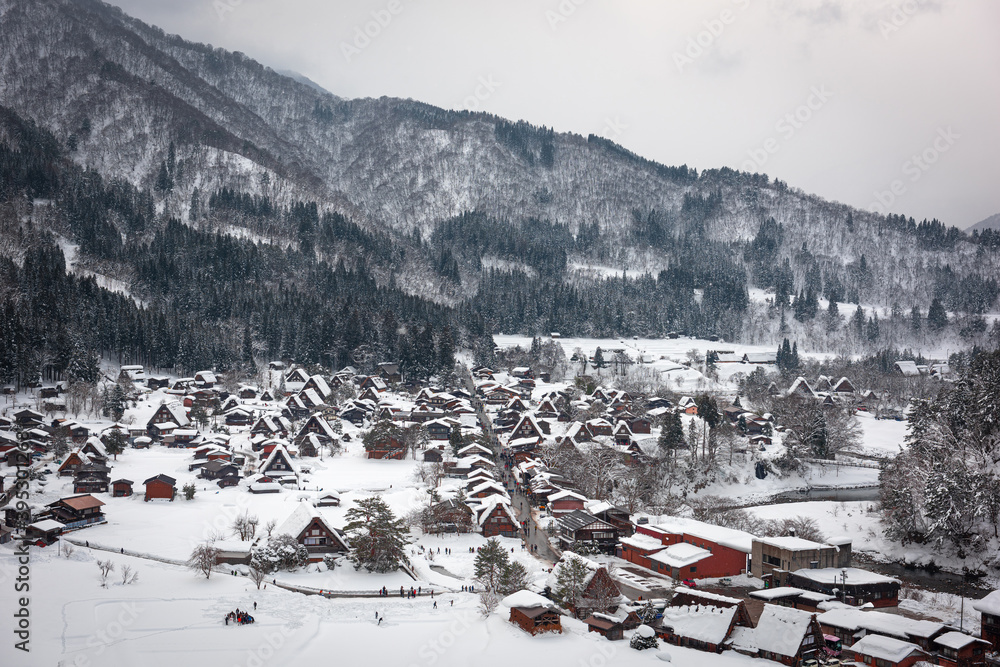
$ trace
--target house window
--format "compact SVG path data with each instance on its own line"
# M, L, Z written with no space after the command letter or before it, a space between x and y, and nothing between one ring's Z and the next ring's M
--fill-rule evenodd
M314 546L321 545L325 544L325 538L321 537L307 537L304 541L305 546Z
M695 573L697 570L696 566L691 566L688 572Z

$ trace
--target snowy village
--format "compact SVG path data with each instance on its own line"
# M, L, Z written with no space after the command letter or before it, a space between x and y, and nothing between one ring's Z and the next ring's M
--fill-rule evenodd
M380 0L0 0L0 667L723 667L1000 667L1000 190L995 186L1000 135L1000 2L885 0L506 0L499 2Z
M907 426L886 397L858 386L860 379L798 376L782 387L774 353L749 348L718 354L711 341L675 340L667 350L653 341L565 341L556 335L544 341L501 336L489 367L460 357L453 372L411 381L392 363L370 364L370 375L350 366L335 371L273 360L252 378L204 370L189 377L163 376L137 365L101 368L100 396L71 415L62 383L10 389L2 414L3 548L29 554L33 590L43 589L32 615L63 614L62 640L45 643L61 664L122 664L151 650L194 664L213 664L184 644L212 645L229 655L323 655L327 644L302 637L345 634L400 647L400 657L379 664L432 664L448 649L479 655L478 637L501 634L514 640L490 655L497 665L536 642L589 664L628 663L656 654L676 662L695 661L703 651L726 663L765 659L791 666L858 664L907 667L919 662L955 667L996 665L1000 592L989 592L980 580L906 575L933 571L933 553L916 555L884 538L879 509L879 472L904 443ZM788 401L835 424L835 411L848 411L862 428L840 448L831 434L828 452L794 453L799 432ZM916 370L901 362L895 374L918 383L952 381L946 365ZM652 373L677 390L650 394L614 388ZM85 639L91 632L115 633L107 643ZM578 343L571 362L560 353L566 343Z

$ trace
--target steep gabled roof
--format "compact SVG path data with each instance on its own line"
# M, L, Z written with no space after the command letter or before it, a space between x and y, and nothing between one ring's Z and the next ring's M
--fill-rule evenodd
M269 472L270 467L279 457L283 457L290 467L293 473L298 473L297 467L288 452L283 443L278 442L272 450L265 461L260 467L260 472Z
M302 533L314 519L319 521L322 525L340 544L344 550L349 550L347 543L340 532L329 523L318 509L308 502L300 502L297 507L285 521L276 528L273 535L288 534L298 540Z
M505 513L513 524L517 525L518 521L512 509L510 498L504 495L494 495L484 498L474 510L476 511L477 524L482 527L491 514L498 508Z
M740 628L738 633L734 631L734 647L770 652L783 656L793 656L797 655L805 637L811 628L814 614L800 610L766 603L755 628Z

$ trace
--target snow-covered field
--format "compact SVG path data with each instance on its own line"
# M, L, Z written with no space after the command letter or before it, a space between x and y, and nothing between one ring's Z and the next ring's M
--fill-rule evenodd
M893 456L897 454L904 448L907 431L907 422L887 419L875 419L874 415L868 412L858 412L857 416L862 432L862 439L861 452L876 456Z
M464 667L468 665L505 666L527 658L542 665L658 665L654 651L636 652L624 642L610 642L590 632L579 620L563 619L564 634L532 637L506 621L509 611L502 606L486 621L478 613L476 596L466 593L449 593L410 600L397 597L354 599L307 596L271 587L257 591L247 579L216 575L207 581L180 567L115 556L119 566L127 564L139 569L139 582L125 587L115 582L101 589L93 559L107 555L79 548L70 559L61 559L53 549L31 550L31 654L16 651L9 636L0 645L0 665L9 666L75 665L175 667L282 666L296 664L334 664L387 666L432 665ZM674 664L743 667L765 664L736 654L717 655L668 646ZM224 625L224 614L237 608L250 610L256 621L252 626ZM10 548L1 548L5 591L11 585ZM0 612L8 619L14 611L14 597L6 594L0 597ZM384 617L380 626L376 614Z

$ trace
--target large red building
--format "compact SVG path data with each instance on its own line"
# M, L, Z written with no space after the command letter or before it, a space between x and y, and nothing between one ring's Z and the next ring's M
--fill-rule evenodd
M622 557L629 561L671 577L679 579L713 578L738 575L747 571L748 559L752 549L753 536L745 532L713 525L694 520L674 517L661 517L661 521L654 525L638 525L632 538L622 538Z

